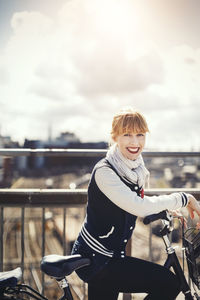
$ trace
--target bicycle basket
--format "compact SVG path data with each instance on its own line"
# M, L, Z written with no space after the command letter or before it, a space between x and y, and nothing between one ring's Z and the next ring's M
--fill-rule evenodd
M200 230L199 230L195 228L190 228L184 233L183 240L183 244L185 248L186 257L187 261L188 269L190 277L197 287L200 289Z

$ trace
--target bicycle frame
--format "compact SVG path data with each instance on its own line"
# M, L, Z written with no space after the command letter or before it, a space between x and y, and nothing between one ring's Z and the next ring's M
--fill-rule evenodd
M64 278L60 280L57 280L58 283L61 288L63 289L64 293L64 295L58 300L73 300L73 298L70 288L69 284L67 280L67 278Z
M188 284L178 258L177 257L174 247L172 247L171 243L168 237L168 233L171 231L169 226L169 222L164 220L162 220L164 226L162 230L161 231L161 235L165 245L167 254L167 258L165 262L164 266L169 269L172 267L175 273L179 279L181 286L181 290L184 295L185 295L185 299L190 300L197 298L195 299L200 299L200 297L195 293L194 297L191 292L190 286Z

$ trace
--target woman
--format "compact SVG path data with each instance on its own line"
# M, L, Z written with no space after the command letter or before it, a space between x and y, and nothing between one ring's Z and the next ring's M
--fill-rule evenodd
M117 300L119 292L130 293L147 293L148 295L145 299L171 300L176 298L180 290L178 281L174 273L164 267L157 264L136 258L127 256L125 251L126 245L132 234L137 217L143 217L150 214L157 213L165 209L174 210L187 206L191 216L193 217L195 211L200 217L200 209L197 202L193 196L185 193L175 193L168 195L153 196L151 197L144 196L144 186L148 181L149 173L145 167L141 154L145 144L145 138L146 134L149 130L147 124L143 115L131 109L125 109L113 117L111 136L114 143L109 150L105 158L96 164L92 173L88 189L88 197L87 214L79 236L73 247L72 253L91 258L91 265L78 270L77 273L81 279L88 283L88 300Z

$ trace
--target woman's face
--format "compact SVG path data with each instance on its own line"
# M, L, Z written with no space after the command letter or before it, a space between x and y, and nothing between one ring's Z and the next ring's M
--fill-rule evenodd
M134 160L139 156L143 149L145 145L145 141L146 135L145 133L125 133L121 135L120 135L115 138L115 142L117 143L121 153L122 153L124 157L130 159L130 160Z

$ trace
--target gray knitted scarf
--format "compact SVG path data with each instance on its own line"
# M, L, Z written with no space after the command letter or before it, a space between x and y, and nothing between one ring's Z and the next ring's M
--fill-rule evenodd
M117 144L115 142L115 144L111 146L107 153L106 158L113 167L117 170L118 174L122 177L127 181L127 180L135 184L139 184L139 187L144 187L147 182L148 185L149 179L149 171L146 169L141 153L136 160L132 160L128 159L122 155Z

